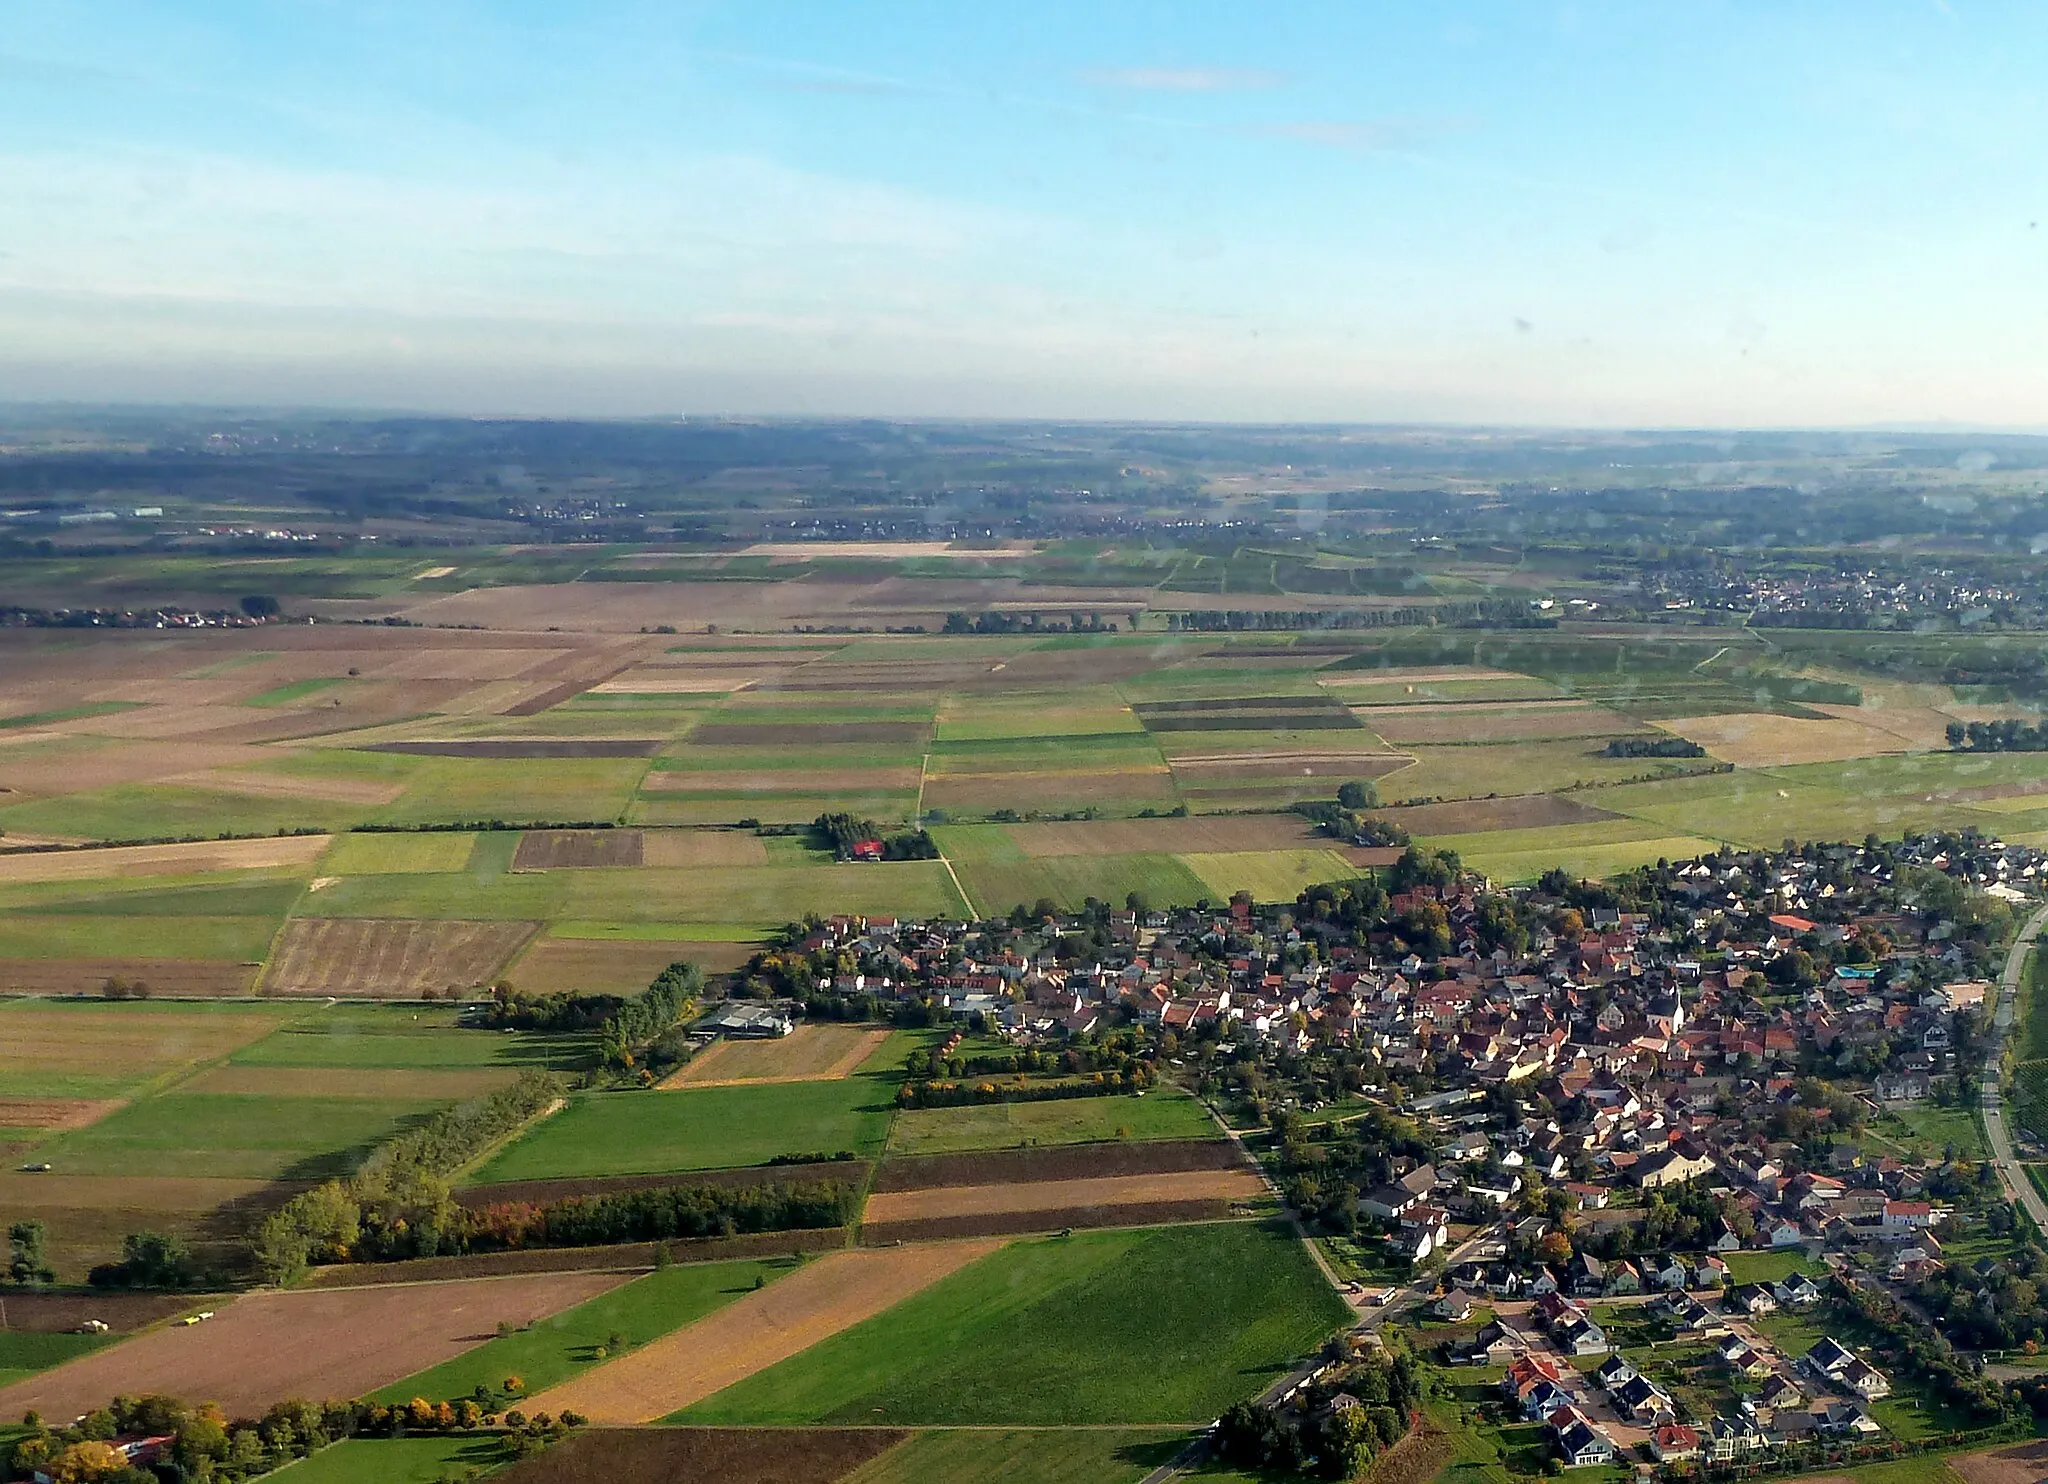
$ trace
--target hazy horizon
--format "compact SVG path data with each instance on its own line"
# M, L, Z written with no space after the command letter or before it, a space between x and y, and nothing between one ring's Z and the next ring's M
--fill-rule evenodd
M2039 430L2048 389L2043 356L2042 103L2022 64L2048 41L2048 16L2014 9L1902 2L1670 12L1611 5L1463 5L1450 12L1048 6L954 14L889 3L842 15L781 7L590 5L564 16L518 7L210 8L17 6L1 55L0 398L18 401L381 409L469 415L733 415L1588 428Z

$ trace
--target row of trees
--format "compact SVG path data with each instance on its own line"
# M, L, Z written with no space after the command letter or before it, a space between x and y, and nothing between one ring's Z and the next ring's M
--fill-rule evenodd
M456 1220L446 1178L558 1101L565 1089L552 1073L531 1071L510 1086L441 1113L376 1150L357 1173L345 1180L331 1181L293 1198L263 1223L253 1244L258 1267L268 1280L281 1283L301 1273L309 1263L436 1255L441 1249L441 1234Z
M1142 1092L1152 1086L1156 1077L1148 1062L1136 1061L1125 1071L1096 1072L1079 1081L1042 1082L1016 1081L953 1082L944 1079L905 1083L899 1090L898 1105L904 1108L955 1107L982 1104L1047 1101Z
M242 1484L350 1437L396 1438L414 1434L473 1432L482 1427L504 1427L506 1458L523 1457L584 1423L582 1416L567 1410L558 1418L507 1413L502 1418L471 1399L433 1403L420 1399L392 1407L366 1400L315 1403L302 1400L279 1401L259 1417L231 1420L213 1403L192 1404L166 1395L119 1397L62 1428L52 1428L35 1412L25 1416L26 1434L13 1441L10 1458L0 1454L16 1473L42 1472L59 1484L159 1484L167 1476L187 1484ZM122 1435L138 1435L171 1439L157 1470L132 1466L111 1440Z
M774 1183L736 1187L710 1185L678 1186L572 1197L551 1203L503 1202L476 1209L459 1209L443 1236L444 1251L478 1252L723 1237L750 1233L831 1228L848 1224L857 1212L861 1193L855 1184L838 1182Z
M1605 756L1613 758L1694 758L1706 755L1706 750L1701 744L1679 737L1632 736L1611 739L1603 750Z
M1951 723L1945 728L1948 745L1953 749L1976 751L2048 751L2048 725L2030 725L2014 718L1989 722Z

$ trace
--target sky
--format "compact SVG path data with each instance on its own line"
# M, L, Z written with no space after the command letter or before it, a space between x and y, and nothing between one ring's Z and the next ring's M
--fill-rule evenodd
M1600 3L908 3L460 3L9 1L0 33L0 399L318 405L520 414L754 414L1668 426L2048 425L2048 143L2039 59L2048 53L2048 6L1952 0Z

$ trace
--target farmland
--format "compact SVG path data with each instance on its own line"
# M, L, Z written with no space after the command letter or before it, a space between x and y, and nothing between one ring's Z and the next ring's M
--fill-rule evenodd
M1051 1424L1202 1421L1333 1331L1347 1313L1288 1235L1257 1224L1228 1224L1085 1234L1011 1244L865 1324L857 1325L690 1408L677 1419L724 1423L811 1423L850 1420L908 1423L1003 1422Z
M888 1139L892 1157L1015 1148L1028 1145L1082 1144L1101 1141L1202 1139L1216 1136L1215 1126L1200 1104L1185 1094L1165 1089L1143 1096L1111 1096L1040 1102L1016 1102L964 1107L908 1110L898 1115Z

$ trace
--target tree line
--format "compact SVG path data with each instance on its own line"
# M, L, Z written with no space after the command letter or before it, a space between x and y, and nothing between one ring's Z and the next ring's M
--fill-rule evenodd
M1944 730L1948 746L1954 750L1993 752L2027 752L2048 751L2048 724L2029 725L2015 718L1996 721L1950 722Z
M442 1251L473 1253L544 1247L584 1247L636 1242L715 1238L766 1232L834 1228L852 1222L860 1204L860 1186L846 1181L772 1182L746 1186L686 1185L575 1196L547 1203L502 1202L479 1208L459 1208L443 1236Z

